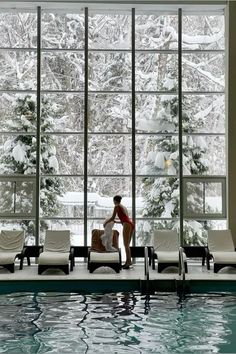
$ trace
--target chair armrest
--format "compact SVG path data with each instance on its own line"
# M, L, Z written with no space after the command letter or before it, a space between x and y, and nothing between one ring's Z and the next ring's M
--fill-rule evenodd
M156 254L153 246L150 246L149 251L150 249L149 253L150 251L149 255L150 253L149 263L150 265L150 261L152 265L152 269L155 270L155 259L157 259L157 254Z
M70 253L69 257L70 261L70 270L73 271L73 267L75 266L74 249L74 247L70 247Z
M25 256L26 250L26 246L24 246L22 251L18 256L18 257L20 260L20 265L19 269L22 270L23 268L23 264Z

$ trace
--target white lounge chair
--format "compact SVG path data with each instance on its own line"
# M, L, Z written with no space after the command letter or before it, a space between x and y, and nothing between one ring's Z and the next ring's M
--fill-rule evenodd
M38 259L38 274L42 274L46 269L50 268L54 268L61 269L65 274L69 274L69 259L70 261L70 270L73 270L74 261L73 256L71 252L70 241L70 230L47 230L46 232L44 245L43 250Z
M2 230L0 234L0 266L3 267L7 269L12 273L14 273L15 263L16 258L20 259L20 269L22 269L23 268L24 250L25 232L21 230Z
M214 266L214 273L218 272L221 269L228 266L236 267L236 254L231 232L230 230L208 230L208 245L207 264L207 268L210 269L210 259L213 258Z
M179 244L178 235L177 231L173 230L155 230L153 237L153 246L154 250L153 259L153 269L155 269L155 265L154 261L156 257L158 260L158 272L162 272L165 268L170 267L179 267ZM187 262L185 253L183 253L184 262L185 268L185 272L187 272Z

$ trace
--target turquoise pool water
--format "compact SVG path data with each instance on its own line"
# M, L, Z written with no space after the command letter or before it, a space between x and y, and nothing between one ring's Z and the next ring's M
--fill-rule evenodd
M94 294L86 295L57 293L15 293L0 296L0 353L97 353L110 353L114 354L135 353L236 353L236 339L234 335L236 328L236 295L229 294L193 295L181 299L175 294L162 293L151 297L148 303L145 297L138 294L125 293L113 294Z

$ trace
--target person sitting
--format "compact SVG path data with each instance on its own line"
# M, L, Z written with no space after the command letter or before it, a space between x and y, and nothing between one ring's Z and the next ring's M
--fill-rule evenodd
M107 252L117 252L117 249L112 246L113 240L113 235L112 231L114 224L114 222L113 221L106 223L106 220L105 220L104 233L100 236L102 243L105 248Z

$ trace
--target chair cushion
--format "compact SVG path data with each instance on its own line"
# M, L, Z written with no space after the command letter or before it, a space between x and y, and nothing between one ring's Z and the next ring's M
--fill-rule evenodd
M38 259L38 264L43 265L64 265L68 264L69 260L69 253L61 252L46 252L46 251L41 253Z
M161 252L157 252L158 263L178 263L179 261L179 252L173 251L175 252L163 252L159 251ZM184 261L186 261L186 257L185 253L183 253L183 257Z
M221 264L236 264L236 252L213 252L211 253L214 259L214 263Z
M120 261L119 252L98 252L90 251L90 262L93 263L119 263Z
M102 243L101 239L101 235L104 234L104 230L103 230L96 229L92 230L92 236L91 245L91 249L95 251L102 252L106 251L105 248ZM113 242L112 246L118 250L118 244L119 232L116 230L112 230L113 236Z
M164 252L168 251L173 252L178 251L179 247L179 243L178 234L176 230L155 230L153 237L153 245L155 252L159 251Z
M15 253L17 252L0 252L0 265L11 264L15 263L15 259L16 255L20 252Z
M70 230L47 230L46 233L44 247L44 251L47 252L63 252L67 253L70 252Z
M215 252L233 252L235 249L232 237L231 231L228 229L226 230L209 230L208 233L208 248L209 246L210 253Z
M22 250L24 245L25 235L24 231L12 230L2 230L0 234L0 251L9 252L15 252L20 253Z

